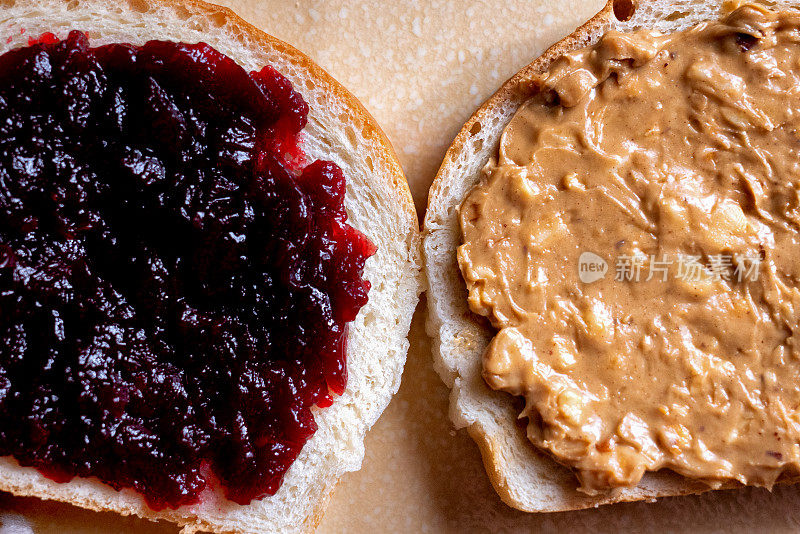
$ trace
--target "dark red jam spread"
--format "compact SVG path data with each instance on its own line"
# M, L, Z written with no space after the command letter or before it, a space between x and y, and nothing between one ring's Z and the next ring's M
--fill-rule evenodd
M90 49L85 34L73 31L65 41L47 39L0 56L0 451L60 482L76 476L94 476L116 488L134 488L156 509L196 502L209 481L218 480L229 499L243 504L277 491L284 474L316 427L311 407L330 405L330 392L341 394L346 384L345 347L347 325L366 302L369 283L361 278L365 261L376 249L363 235L345 223L345 179L335 163L318 161L303 167L297 136L306 123L308 106L287 79L270 67L248 74L232 60L208 46L152 41L140 47L117 44Z

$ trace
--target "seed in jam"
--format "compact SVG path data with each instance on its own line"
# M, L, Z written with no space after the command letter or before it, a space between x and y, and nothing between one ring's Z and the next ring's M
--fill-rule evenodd
M218 480L230 500L243 504L277 491L284 475L316 427L311 407L331 404L330 392L341 395L346 385L345 344L348 324L366 302L369 283L362 279L363 266L376 247L345 222L345 179L335 163L319 161L299 169L298 135L306 123L308 106L287 79L270 67L250 74L208 45L151 41L140 47L119 44L90 48L85 34L73 31L66 40L47 39L0 56L0 451L58 481L93 476L118 489L133 488L156 510L196 502L211 478Z

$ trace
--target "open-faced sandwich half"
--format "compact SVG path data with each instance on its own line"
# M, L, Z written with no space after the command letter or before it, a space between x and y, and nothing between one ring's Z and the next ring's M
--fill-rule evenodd
M196 1L17 0L0 5L0 376L0 490L62 501L89 508L177 522L187 532L283 532L312 530L340 476L361 466L364 435L397 390L408 345L406 336L421 287L417 220L406 181L386 136L355 98L300 52L243 22L229 10Z
M429 331L435 340L437 369L452 390L451 415L456 425L467 428L480 447L489 477L503 500L525 511L555 511L745 485L770 486L800 475L800 69L800 13L790 4L701 1L617 0L508 81L466 124L447 154L430 194L424 230L424 252L429 280Z

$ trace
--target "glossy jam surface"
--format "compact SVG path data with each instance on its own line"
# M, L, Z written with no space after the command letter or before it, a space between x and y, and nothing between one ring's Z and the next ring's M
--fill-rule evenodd
M316 427L310 407L330 405L330 393L342 393L346 382L345 347L347 325L366 302L369 283L362 279L363 264L376 248L344 220L345 179L336 164L318 161L304 167L297 137L306 122L308 106L285 78L270 67L250 74L209 46L152 41L140 47L112 45L91 49L84 34L73 31L65 41L47 39L0 56L0 452L61 482L76 476L95 476L114 487L139 490L155 510L195 502L208 483L221 484L228 498L240 504L276 492L286 471Z

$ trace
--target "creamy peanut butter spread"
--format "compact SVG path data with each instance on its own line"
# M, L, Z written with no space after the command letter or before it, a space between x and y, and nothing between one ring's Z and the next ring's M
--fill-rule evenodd
M482 179L459 208L463 242L457 253L473 312L487 316L498 331L484 355L483 375L490 387L524 397L528 439L576 472L583 490L590 493L637 484L645 472L667 468L716 486L728 480L770 487L781 474L800 474L800 45L800 15L743 4L721 19L673 34L608 32L595 46L564 55L535 84L535 95L521 107L502 134L498 155L487 163Z

